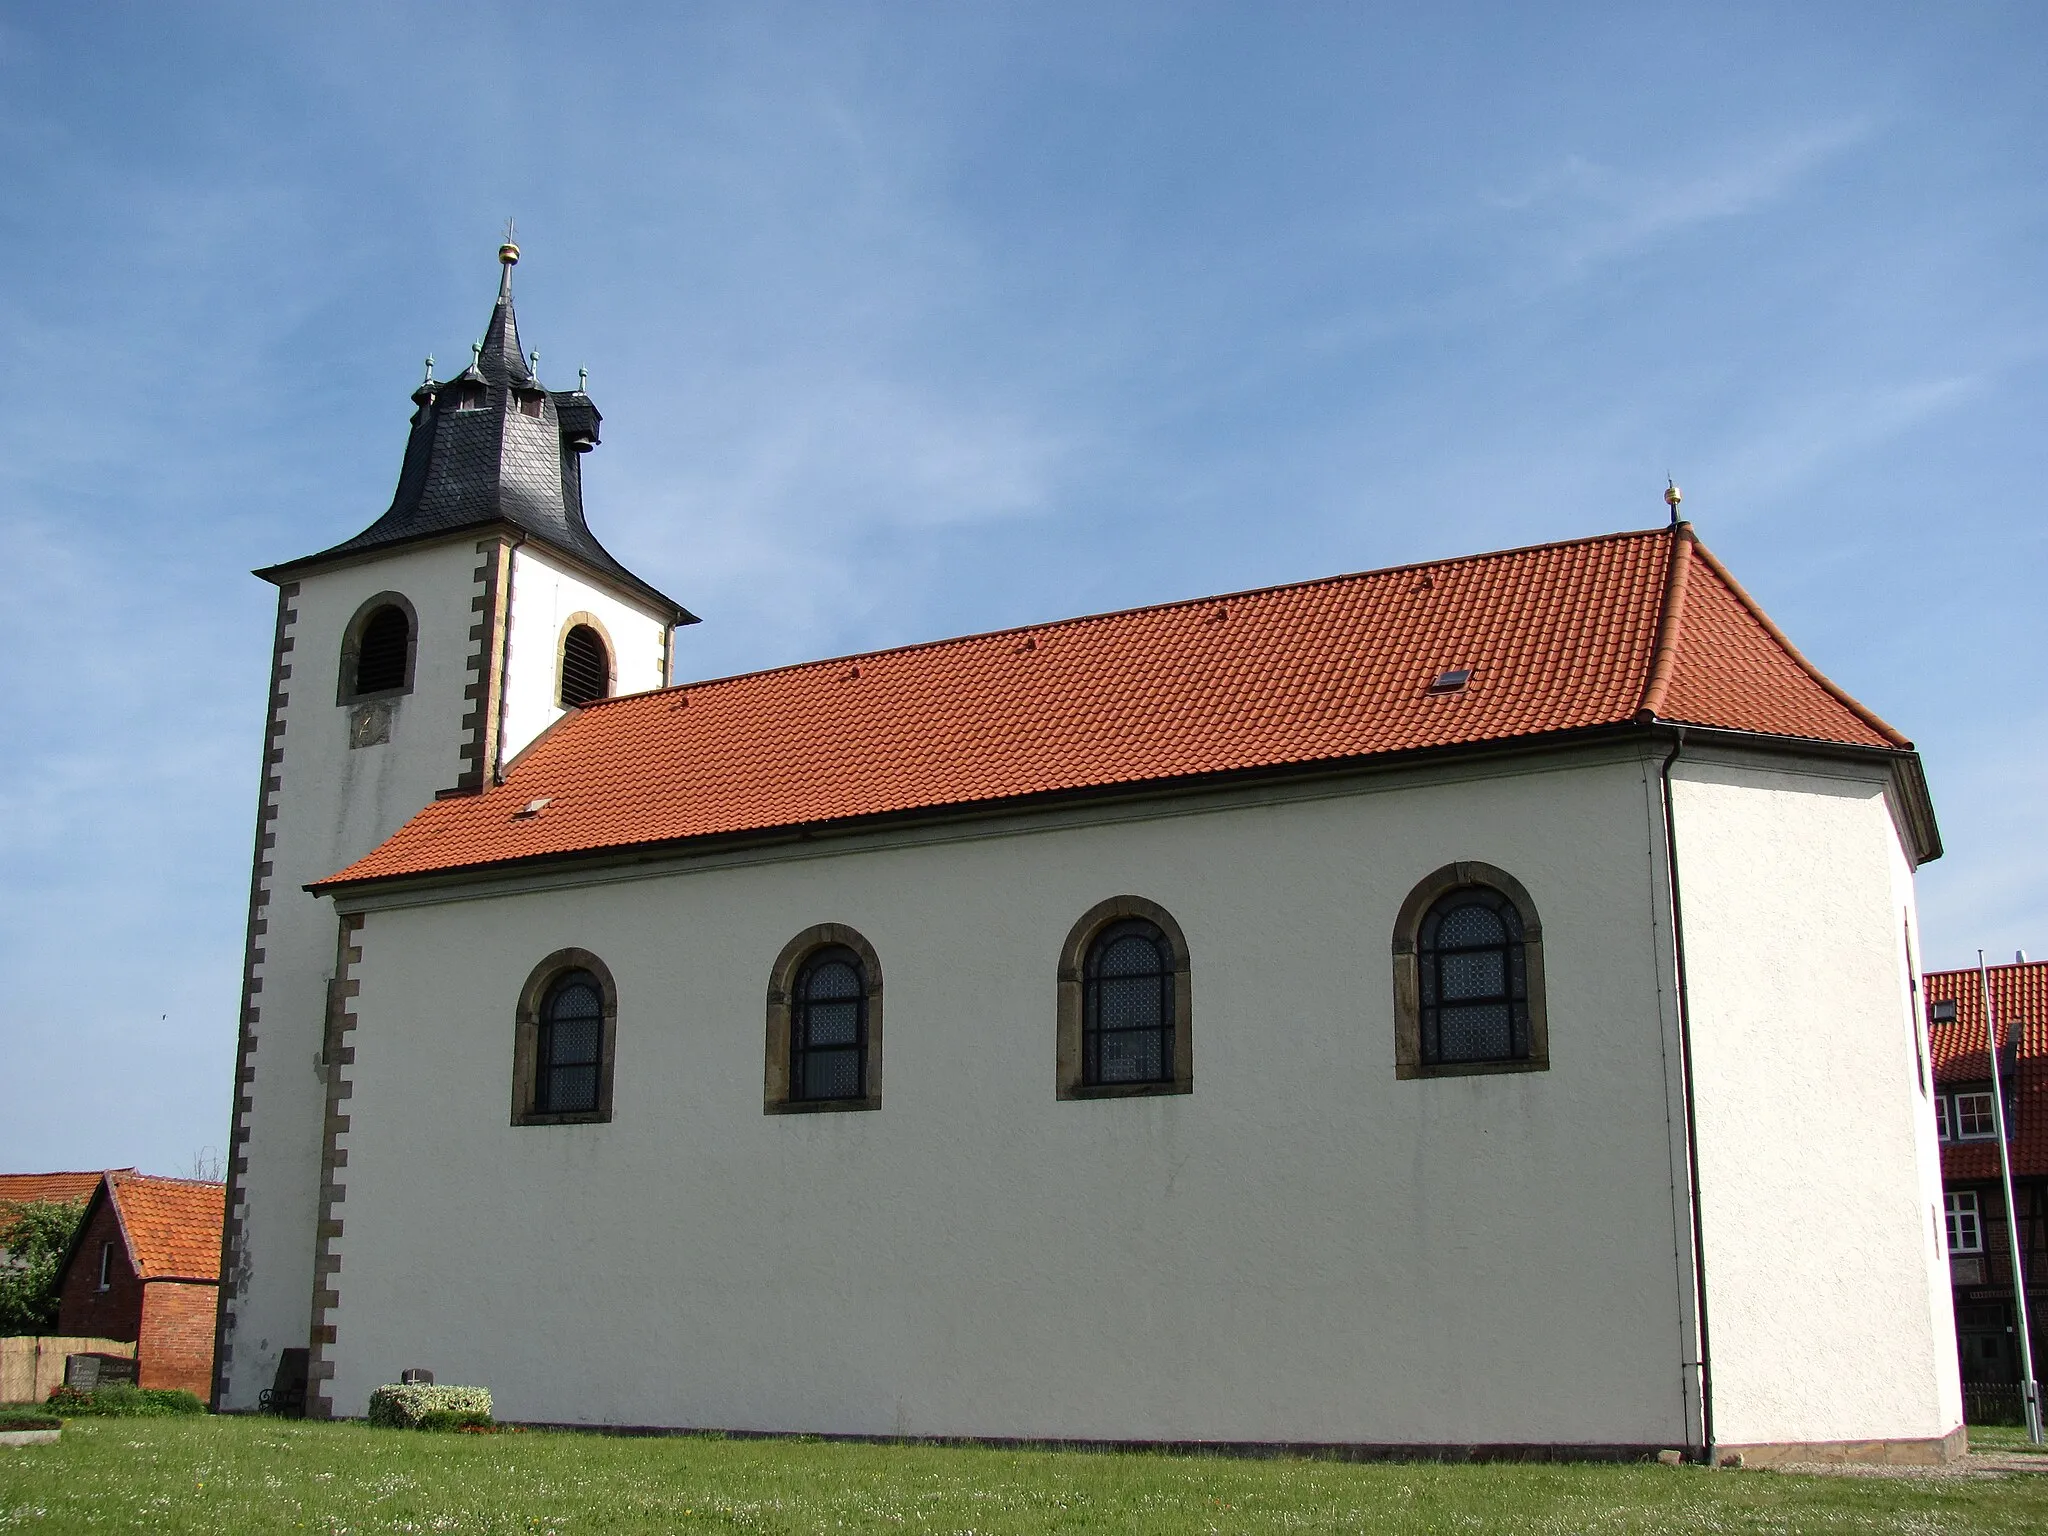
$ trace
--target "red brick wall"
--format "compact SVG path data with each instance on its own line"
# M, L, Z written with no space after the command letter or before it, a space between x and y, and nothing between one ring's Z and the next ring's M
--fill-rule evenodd
M145 1284L139 1345L140 1385L150 1388L182 1388L206 1399L212 1385L218 1286L208 1283L159 1280Z
M143 1308L142 1285L131 1266L113 1207L109 1201L101 1201L94 1211L60 1288L59 1334L137 1341L140 1336ZM112 1243L108 1290L99 1290L103 1244Z

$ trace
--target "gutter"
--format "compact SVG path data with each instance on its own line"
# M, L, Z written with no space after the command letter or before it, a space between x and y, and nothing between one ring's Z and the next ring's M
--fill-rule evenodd
M1675 972L1677 1018L1680 1041L1682 1101L1685 1125L1688 1196L1692 1231L1693 1281L1698 1332L1698 1361L1702 1443L1698 1460L1710 1467L1716 1463L1707 1278L1700 1185L1700 1169L1687 965L1682 908L1682 892L1671 773L1685 746L1685 727L1674 727L1672 748L1663 761L1660 774Z

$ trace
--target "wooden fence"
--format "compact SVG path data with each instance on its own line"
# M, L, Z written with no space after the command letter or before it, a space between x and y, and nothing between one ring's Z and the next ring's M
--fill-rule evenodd
M102 1338L74 1336L0 1336L0 1403L43 1402L51 1391L63 1384L66 1358L73 1353L114 1354L133 1358L137 1344Z

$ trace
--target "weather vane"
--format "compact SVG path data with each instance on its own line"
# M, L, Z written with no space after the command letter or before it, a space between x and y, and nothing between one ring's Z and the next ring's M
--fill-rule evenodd
M421 383L428 384L433 383L433 370L435 359L433 355L429 353L424 360L425 375Z
M515 222L509 216L506 221L504 235L499 252L499 260L507 267L517 263L520 258L519 248L515 241Z
M1680 505L1683 499L1681 490L1676 486L1674 478L1667 476L1667 489L1663 496L1670 510L1671 522L1675 525L1680 519Z

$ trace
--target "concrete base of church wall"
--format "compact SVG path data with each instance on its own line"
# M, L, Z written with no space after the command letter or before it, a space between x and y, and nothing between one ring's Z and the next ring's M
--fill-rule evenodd
M1724 1444L1717 1448L1720 1459L1747 1467L1781 1467L1806 1464L1839 1465L1927 1466L1948 1464L1968 1453L1967 1429L1960 1424L1942 1437L1890 1440Z
M1540 773L1521 768L1268 803L854 850L365 915L350 1109L347 1232L336 1244L332 1402L347 1415L408 1364L490 1386L507 1419L863 1434L1123 1441L1608 1447L1688 1444L1651 846L1650 768L1634 758ZM1420 878L1460 857L1503 866L1529 887L1545 924L1551 1071L1397 1081L1389 947L1398 906ZM1184 1096L1098 1101L1056 1098L1055 983L1059 947L1079 914L1119 893L1157 900L1181 922L1192 953L1194 1088ZM763 1115L764 998L773 959L790 936L827 920L855 927L878 951L889 1009L879 1113ZM535 962L568 945L600 955L620 989L614 1121L596 1126L508 1124L516 996Z
M1939 1161L1914 988L1912 883L1877 769L1816 763L1792 773L1782 761L1691 753L1678 765L1675 798L1691 1008L1716 1440L1752 1460L1778 1444L1806 1448L1778 1459L1827 1459L1815 1447L1945 1445L1963 1422L1942 1231Z

